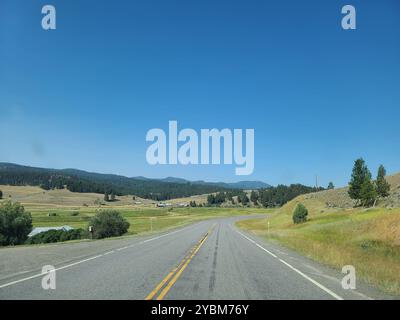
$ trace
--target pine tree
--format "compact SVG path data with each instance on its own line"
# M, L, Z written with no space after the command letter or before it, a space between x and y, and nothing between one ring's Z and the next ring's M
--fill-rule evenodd
M245 206L249 203L249 199L246 193L243 193L241 197L240 197L242 205Z
M371 180L372 179L367 179L362 183L360 191L360 198L362 202L362 205L366 206L370 206L374 204L377 197L377 191L375 185Z
M371 174L366 165L364 159L360 158L355 161L350 182L349 183L349 188L348 193L351 198L356 200L360 200L362 199L361 194L361 189L363 185L366 181L371 183ZM368 184L366 183L364 187L365 188L366 188Z
M334 189L334 185L333 182L329 182L327 189L330 190Z
M104 197L104 201L108 202L110 199L109 198L109 194L106 192L105 191Z
M255 205L259 204L258 203L259 196L257 191L256 193L254 190L252 192L251 190L250 199L254 204Z
M111 195L110 201L115 201L116 200L114 192L112 192Z
M390 186L390 184L386 181L385 177L386 175L386 171L383 165L380 165L377 176L376 185L376 191L378 196L384 198L388 196L389 196Z
M0 201L3 197L3 193L1 189L0 192Z

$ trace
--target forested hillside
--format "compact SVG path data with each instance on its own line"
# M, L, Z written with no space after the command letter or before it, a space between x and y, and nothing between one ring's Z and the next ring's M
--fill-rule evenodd
M222 191L227 189L217 185L195 184L190 182L184 183L163 182L159 180L132 178L117 175L93 173L72 169L48 169L23 166L7 163L0 163L0 184L18 186L28 185L35 186L39 186L45 190L66 188L72 192L91 193L105 193L119 195L136 195L143 198L152 199L157 201Z

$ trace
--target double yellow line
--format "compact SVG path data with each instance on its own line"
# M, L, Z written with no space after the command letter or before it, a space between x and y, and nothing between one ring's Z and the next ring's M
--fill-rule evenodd
M180 263L177 267L173 268L171 272L149 293L145 300L152 300L155 296L157 300L162 300L166 295L189 264L193 258L207 239L213 228L210 228L207 232L196 244L188 253ZM161 290L160 294L156 297L157 293Z

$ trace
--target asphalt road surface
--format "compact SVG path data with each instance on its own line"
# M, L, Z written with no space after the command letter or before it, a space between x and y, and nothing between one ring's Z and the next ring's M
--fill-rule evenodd
M233 224L238 218L225 218L204 221L179 229L156 235L119 238L119 239L0 249L0 299L209 299L374 299L391 298L357 280L357 290L346 290L342 288L341 283L344 273L325 267L283 247L270 243L237 229ZM56 289L42 289L43 274L41 269L45 265L52 265L56 268L55 275Z

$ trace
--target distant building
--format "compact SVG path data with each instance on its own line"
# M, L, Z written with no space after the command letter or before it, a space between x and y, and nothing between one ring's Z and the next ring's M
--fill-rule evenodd
M164 203L158 203L157 202L156 207L165 207L168 206Z
M170 203L159 202L161 203L157 203L156 206L157 207L168 207L172 206L172 204Z
M32 230L28 235L28 237L31 237L40 233L45 232L51 230L61 230L68 231L73 229L72 227L65 225L66 226L54 227L37 227Z

